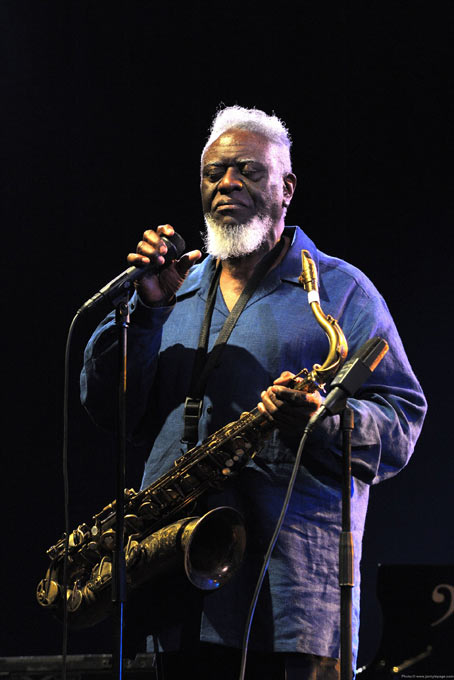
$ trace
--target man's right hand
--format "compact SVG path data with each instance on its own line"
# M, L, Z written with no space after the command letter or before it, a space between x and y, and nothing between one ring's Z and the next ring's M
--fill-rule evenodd
M146 275L136 282L136 289L143 303L150 306L164 306L168 304L182 284L190 268L201 256L201 252L198 249L187 253L157 274ZM170 224L158 226L157 231L149 230L145 231L142 239L137 246L136 253L130 253L127 258L128 264L138 267L144 267L150 265L161 266L165 261L164 256L168 249L161 236L171 237L174 233L174 229Z

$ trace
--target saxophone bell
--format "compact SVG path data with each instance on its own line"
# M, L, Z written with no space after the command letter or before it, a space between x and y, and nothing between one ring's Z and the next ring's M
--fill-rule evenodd
M129 540L125 550L126 564L126 575L128 590L132 590L148 581L152 583L165 574L174 573L183 567L190 582L199 589L209 591L218 589L232 577L242 563L246 542L246 533L242 517L238 511L231 507L221 506L210 511L201 517L189 517L178 520L150 534L143 541ZM112 613L112 561L110 551L94 567L89 578L78 579L73 575L66 592L69 625L75 629L96 625ZM37 598L41 606L53 610L59 619L62 615L63 587L59 583L59 570L62 566L61 562L55 569L50 567L46 576L38 585Z
M209 591L217 589L229 580L241 565L246 545L246 531L241 516L234 508L223 506L211 510L193 524L187 526L182 538L182 544L185 552L184 567L187 577L193 585L200 589ZM184 538L188 531L188 539Z

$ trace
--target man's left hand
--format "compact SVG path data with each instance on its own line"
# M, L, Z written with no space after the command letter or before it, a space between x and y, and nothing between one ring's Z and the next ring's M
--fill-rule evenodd
M294 378L294 374L288 371L284 371L267 390L261 393L261 401L258 405L258 409L284 434L296 436L302 436L307 421L322 405L323 399L318 391L310 393L294 389L288 386ZM296 378L296 382L301 382L303 378Z

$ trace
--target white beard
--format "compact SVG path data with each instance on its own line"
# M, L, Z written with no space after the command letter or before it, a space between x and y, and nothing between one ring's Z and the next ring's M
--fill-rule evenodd
M233 225L221 225L214 220L210 213L206 213L204 217L207 229L203 236L204 243L206 252L216 259L224 260L228 259L241 257L257 251L266 241L272 230L273 222L270 216L261 217L255 216L243 224Z

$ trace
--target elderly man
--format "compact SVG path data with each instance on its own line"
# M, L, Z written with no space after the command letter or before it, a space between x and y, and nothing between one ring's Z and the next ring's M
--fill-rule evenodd
M315 320L298 280L301 269L301 249L307 249L318 267L322 308L340 322L352 352L376 334L388 340L390 351L360 392L349 403L354 412L353 453L352 526L355 548L355 586L353 596L353 632L355 661L359 623L359 562L370 485L394 475L409 461L425 414L425 399L409 364L386 304L369 280L355 267L321 252L298 227L285 227L285 216L297 183L291 167L289 134L281 121L258 110L230 107L218 112L202 155L201 192L206 225L205 246L209 256L199 265L200 251L191 251L157 275L144 275L130 303L131 315L128 357L128 419L131 438L150 447L142 484L145 488L167 471L181 452L184 429L184 403L194 386L194 362L204 329L208 357L223 325L246 289L247 293L224 348L204 381L197 438L199 442L255 405L276 427L257 456L233 480L202 498L205 509L227 504L240 510L246 522L248 541L245 561L238 574L220 590L203 597L182 586L177 595L166 593L153 629L159 639L166 678L179 677L195 657L200 678L236 678L244 625L259 570L282 505L299 440L309 417L322 405L320 392L309 394L292 389L290 379L297 371L323 362L327 352L325 335ZM337 559L341 512L339 416L324 420L308 440L285 521L271 559L252 625L247 678L338 678L340 602ZM82 379L82 396L85 406L101 426L113 425L115 334L111 315L98 327L87 348ZM162 265L167 248L161 237L174 234L170 224L146 231L128 262L135 266Z

